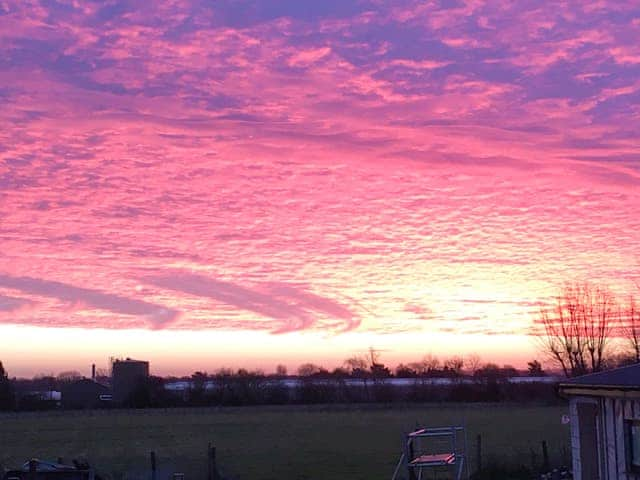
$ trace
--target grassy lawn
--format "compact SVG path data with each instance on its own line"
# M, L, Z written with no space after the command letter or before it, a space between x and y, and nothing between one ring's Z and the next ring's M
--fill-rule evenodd
M403 406L307 406L121 411L28 413L0 415L0 464L15 467L31 457L46 459L85 457L104 475L117 479L149 478L149 452L153 450L157 453L159 471L158 480L164 480L174 471L185 472L185 480L206 478L206 446L211 441L217 448L219 465L224 474L243 480L333 480L340 479L359 480L390 479L401 450L402 433L413 429L416 424L435 426L466 424L469 449L473 469L477 433L482 435L483 463L495 457L509 463L531 465L533 451L540 461L542 439L547 441L552 461L559 461L568 452L569 428L559 421L568 408L560 406L530 406L487 404L424 404Z

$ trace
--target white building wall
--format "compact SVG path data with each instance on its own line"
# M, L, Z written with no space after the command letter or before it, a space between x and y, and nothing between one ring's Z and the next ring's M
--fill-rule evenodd
M599 406L599 417L597 421L598 435L599 459L601 476L601 480L638 480L638 476L627 472L625 425L626 420L640 420L640 400L617 397L603 397L573 396L570 400L569 408L571 423L571 444L574 479L579 480L595 480L593 479L583 479L580 463L580 428L577 409L578 402L597 403Z
M580 454L579 429L579 425L577 409L577 404L580 398L581 397L572 397L569 404L571 443L572 462L573 478L577 480L581 480Z

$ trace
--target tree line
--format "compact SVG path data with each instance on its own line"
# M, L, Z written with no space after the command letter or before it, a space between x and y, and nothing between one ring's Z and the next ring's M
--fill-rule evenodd
M509 365L502 366L492 363L481 363L478 356L439 358L428 353L419 361L399 365L393 370L381 363L379 352L371 348L367 355L355 356L346 359L340 367L329 370L312 363L301 364L294 375L288 375L287 368L279 364L274 374L267 375L261 371L221 369L212 374L199 371L187 377L151 377L142 379L122 406L139 408L146 407L283 404L381 402L444 401L487 401L541 399L553 399L552 387L545 385L512 385L507 379L524 373ZM56 407L58 402L50 397L42 397L41 392L64 390L64 386L83 378L78 372L68 371L55 375L38 375L31 379L9 379L4 370L0 382L0 392L6 391L5 401L0 400L0 409L36 410ZM533 360L525 374L539 376L544 375L540 362ZM110 384L108 372L98 369L96 380L104 384ZM399 385L385 381L392 378L414 379ZM186 388L176 391L167 387L182 381ZM447 378L449 383L431 382L430 378Z

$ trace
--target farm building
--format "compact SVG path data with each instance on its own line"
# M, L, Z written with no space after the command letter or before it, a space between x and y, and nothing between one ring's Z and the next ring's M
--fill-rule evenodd
M559 386L560 394L568 398L570 402L571 441L574 478L578 480L628 480L640 478L640 364L587 375L562 382Z
M87 409L103 407L109 404L111 399L111 390L106 386L86 378L84 378L70 383L63 386L61 394L61 401L63 408L76 409Z
M112 364L112 374L113 400L120 404L126 401L129 397L140 384L143 381L149 377L149 361L132 360L130 357L123 360L114 360Z

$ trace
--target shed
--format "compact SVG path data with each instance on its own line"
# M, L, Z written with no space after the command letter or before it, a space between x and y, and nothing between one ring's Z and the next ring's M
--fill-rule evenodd
M67 384L62 387L62 404L63 408L76 409L88 409L102 407L108 405L112 395L110 389L106 386L89 379L84 378Z
M634 365L582 376L562 382L559 386L559 393L569 399L571 431L571 443L573 463L573 472L575 480L640 480L640 363Z
M94 480L96 476L93 470L86 463L80 463L74 460L74 465L68 465L57 462L52 462L34 459L24 463L21 469L8 471L2 476L2 480Z

